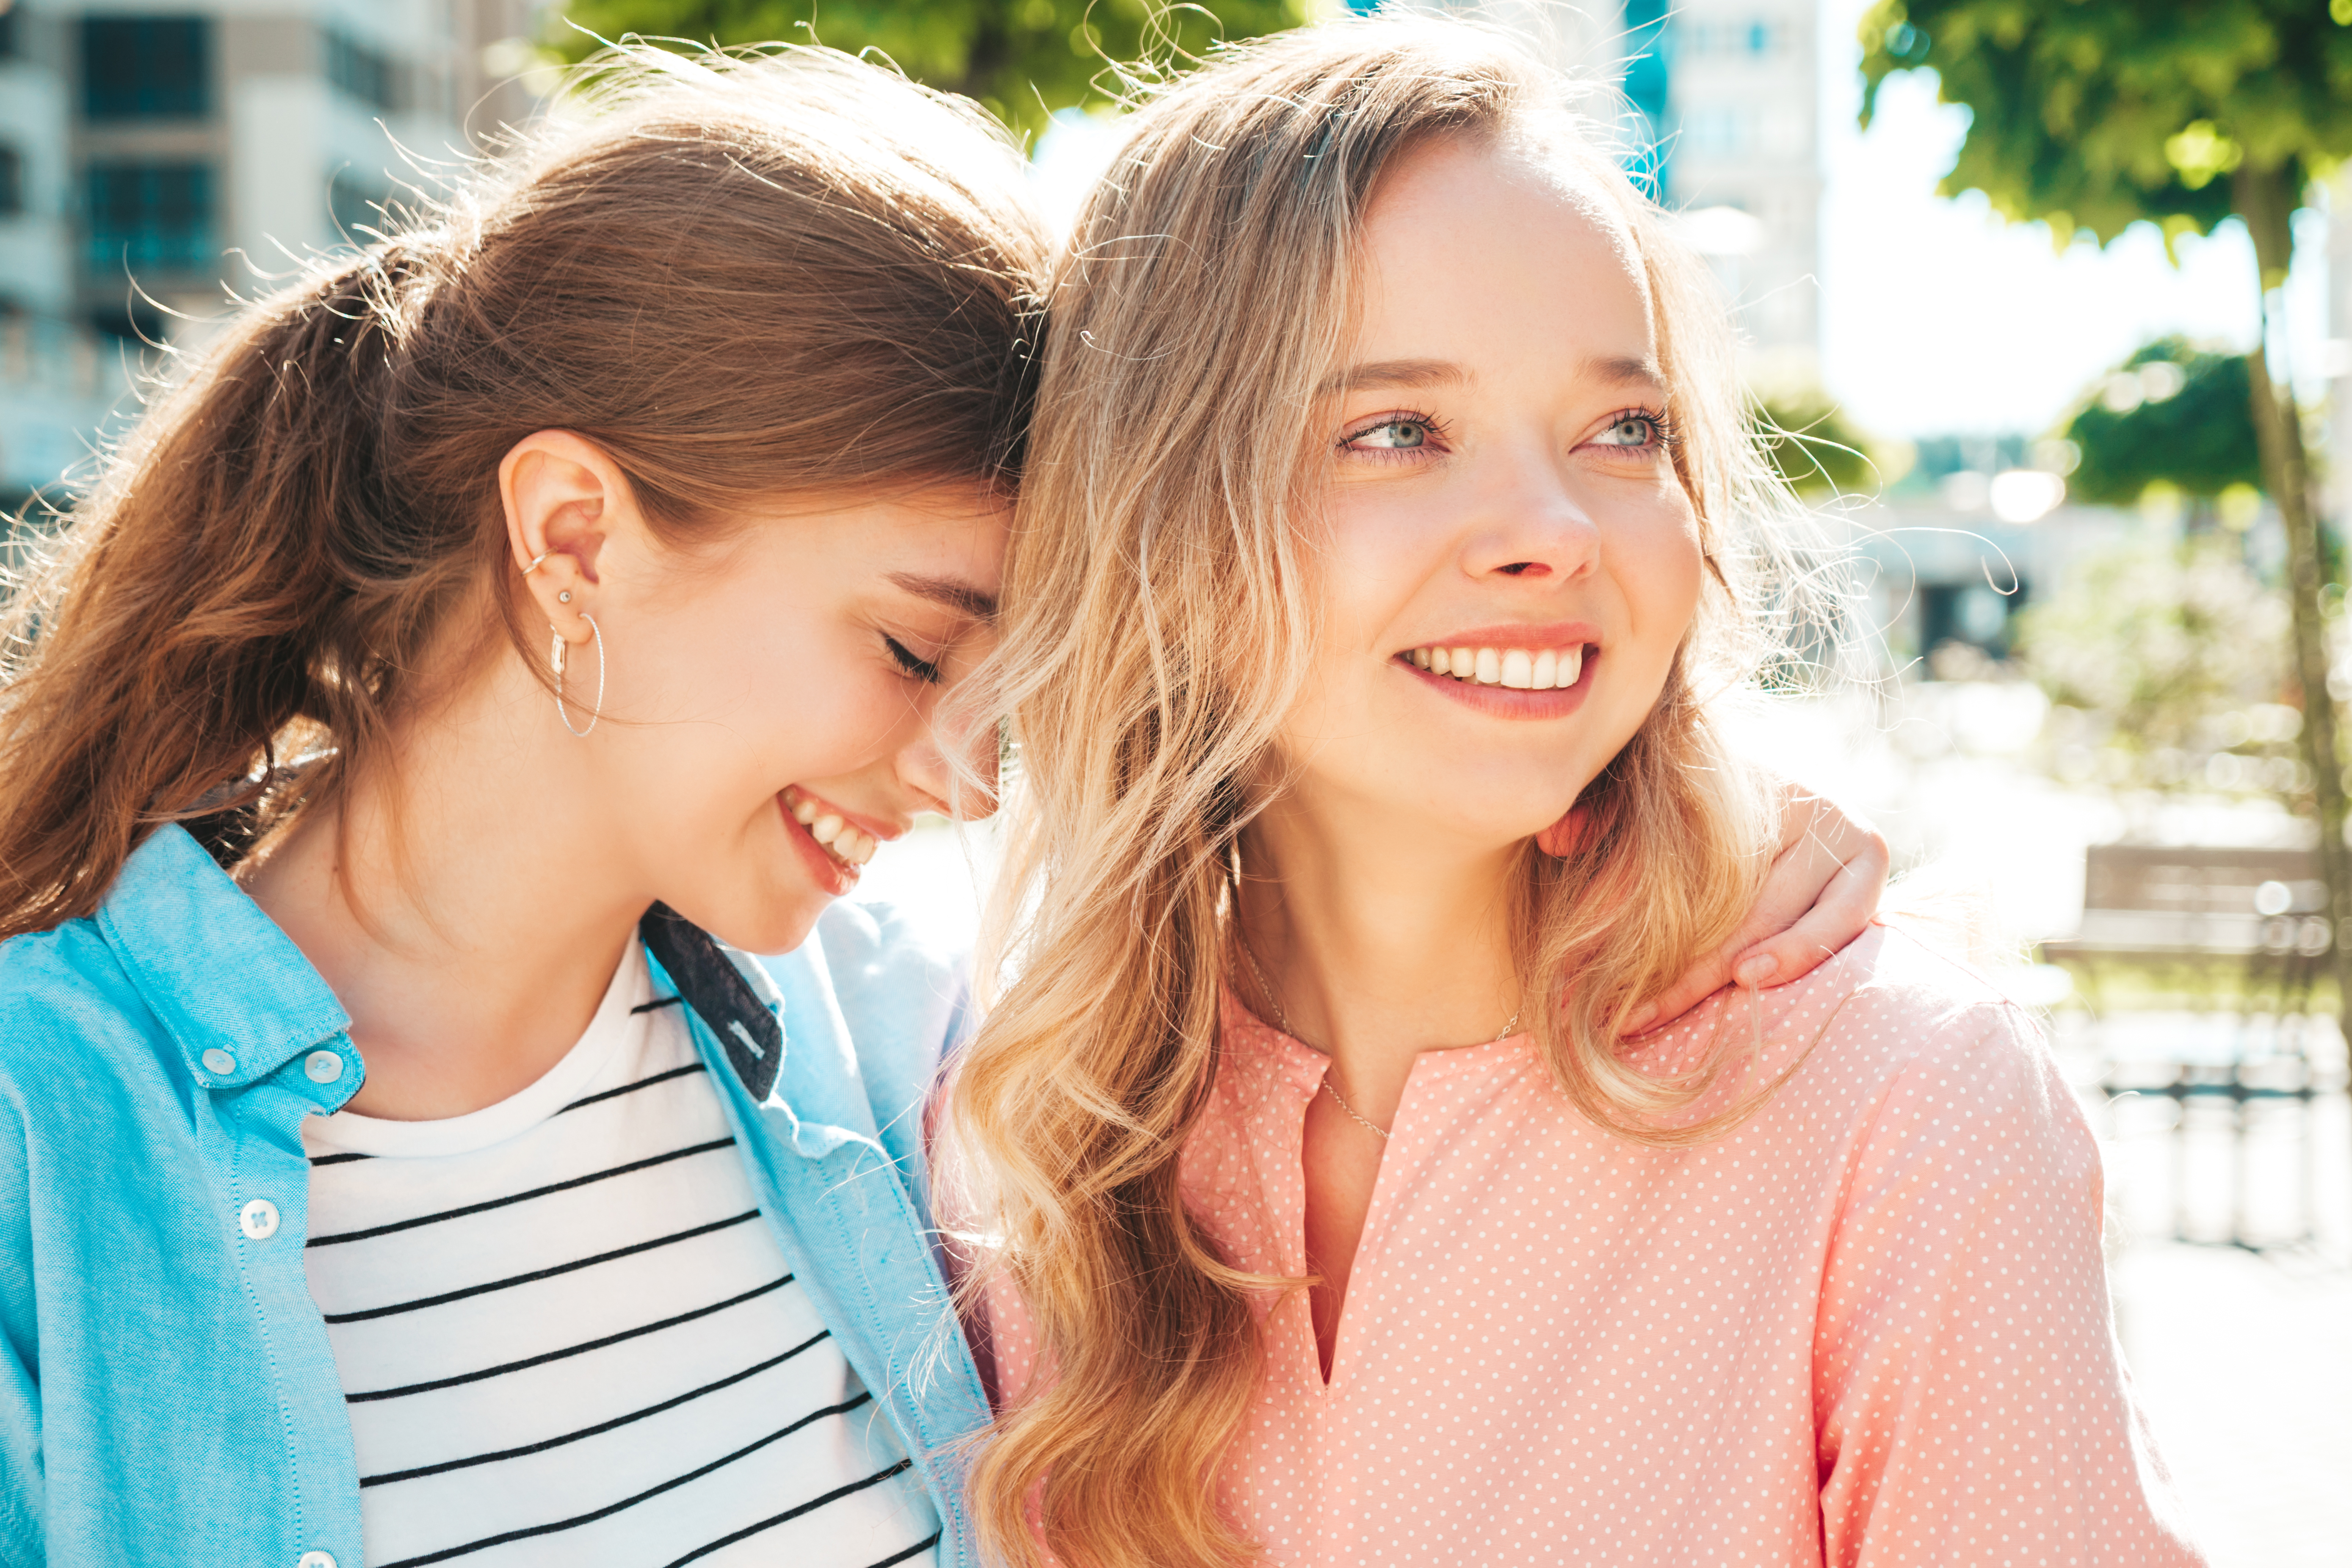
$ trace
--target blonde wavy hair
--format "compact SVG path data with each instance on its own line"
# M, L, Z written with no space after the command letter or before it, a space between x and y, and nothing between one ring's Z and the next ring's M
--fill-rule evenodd
M1459 22L1390 16L1304 29L1230 50L1138 110L1122 153L1087 204L1055 278L998 653L978 697L1009 718L1016 761L984 973L1011 973L957 1066L941 1127L982 1261L966 1291L1007 1275L1032 1310L1044 1375L1005 1409L975 1454L971 1495L987 1544L1016 1563L1044 1561L1027 1522L1034 1503L1055 1554L1083 1568L1209 1568L1255 1555L1215 1506L1215 1476L1254 1392L1261 1312L1292 1281L1239 1272L1222 1260L1179 1198L1178 1153L1216 1072L1221 989L1230 975L1238 838L1282 775L1276 742L1317 636L1318 490L1329 458L1309 413L1350 342L1358 242L1369 197L1397 157L1437 136L1528 141L1576 163L1614 207L1639 245L1678 440L1673 461L1698 515L1709 586L1654 712L1584 795L1585 828L1564 859L1523 847L1514 924L1532 1031L1565 1096L1601 1126L1645 1144L1683 1145L1718 1134L1755 1108L1770 1085L1719 1110L1696 1107L1735 1053L1722 1048L1695 1072L1663 1078L1625 1058L1615 1025L1733 930L1755 899L1777 832L1771 794L1721 743L1702 698L1749 685L1769 605L1787 606L1794 584L1775 524L1791 507L1750 437L1723 313L1699 268L1548 73L1508 39Z

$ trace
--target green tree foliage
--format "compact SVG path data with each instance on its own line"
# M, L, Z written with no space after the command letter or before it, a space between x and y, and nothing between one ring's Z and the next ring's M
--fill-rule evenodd
M1865 121L1886 77L1901 69L1933 68L1944 100L1968 107L1972 121L1945 191L1979 190L2008 217L2046 219L2062 243L2079 227L2105 243L2138 220L2156 222L2169 240L2237 216L2252 240L2266 329L2272 325L2293 255L2292 213L2352 152L2352 0L1878 0L1861 24ZM2246 358L2250 411L2267 491L2279 510L2288 543L2293 668L2300 694L2321 865L2339 929L2352 934L2352 852L2346 844L2347 800L2336 711L2328 687L2326 560L2294 395L2273 380L2260 340ZM2352 939L2336 944L2336 967L2347 1034L2352 1034Z
M1876 494L1886 479L1874 459L1872 444L1818 388L1799 388L1765 393L1754 425L1769 460L1800 494L1812 500L1834 494Z
M1980 190L2006 217L2047 220L2062 243L2077 226L2107 242L2137 220L2158 221L2169 236L2207 231L2233 212L2233 178L2242 169L2280 184L2293 205L2308 181L2330 172L2352 149L2352 5L2308 0L1880 0L1863 21L1865 124L1879 84L1892 72L1923 67L1937 71L1942 99L1969 108L1973 122L1944 191Z
M2247 362L2240 355L2201 352L2177 336L2146 345L2094 386L2084 405L2063 427L2063 437L2076 444L2082 457L2067 485L2074 499L2097 504L2132 505L2151 482L2168 483L2189 496L2212 497L2235 485L2261 486L2263 479L2252 416Z
M555 8L554 47L574 59L594 49L594 40L564 22L605 39L629 35L726 45L814 41L849 51L879 50L917 81L976 99L1015 128L1034 135L1055 110L1110 101L1120 90L1110 63L1146 60L1178 68L1222 39L1255 36L1299 25L1310 18L1311 0L1213 0L1174 6L1160 0L572 0Z

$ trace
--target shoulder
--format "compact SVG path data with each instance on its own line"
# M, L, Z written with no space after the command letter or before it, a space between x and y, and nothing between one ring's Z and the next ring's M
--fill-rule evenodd
M1821 1053L1842 1072L1878 1079L1903 1076L1943 1060L1988 1054L2025 1065L2047 1058L2036 1015L2010 997L1990 975L1898 923L1874 927L1809 976L1766 996L1765 1032Z
M907 914L891 904L843 901L827 909L811 939L792 953L760 960L783 990L788 1034L795 1009L836 1007L875 1123L895 1157L912 1152L920 1110L947 1050L961 1037L968 1013L968 966L961 953L933 940Z
M92 920L83 919L0 942L0 1091L17 1103L59 1092L79 1092L95 1077L114 1078L143 1067L152 1070L172 1048L168 1034Z
M819 920L816 938L838 994L886 994L897 997L961 994L967 965L965 954L940 944L897 905L886 902L859 902L844 900L830 906Z
M1675 1071L1696 1066L1709 1051L1753 1060L1706 1102L1707 1110L1726 1107L1742 1091L1784 1071L1789 1077L1768 1102L1763 1123L1808 1128L1808 1142L1841 1126L1853 1138L1885 1131L1891 1102L1902 1100L1904 1125L1933 1108L1932 1121L2026 1114L2051 1125L2081 1119L2047 1049L2037 1016L2008 996L1991 977L1900 925L1874 927L1810 974L1790 984L1753 994L1727 989L1643 1049L1645 1069Z
M2037 1015L2005 994L1996 981L1927 940L1897 927L1874 929L1811 976L1793 986L1776 1040L1790 1051L1810 1050L1789 1082L1791 1114L1847 1125L1844 1145L1857 1161L1856 1180L1872 1169L1944 1172L1941 1181L1960 1183L2014 1168L2020 1159L2062 1186L2097 1191L2097 1149L2080 1105L2052 1056Z

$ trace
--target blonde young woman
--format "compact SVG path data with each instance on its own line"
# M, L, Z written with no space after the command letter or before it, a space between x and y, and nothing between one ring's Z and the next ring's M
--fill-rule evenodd
M1662 222L1513 46L1446 22L1386 20L1304 31L1235 53L1143 109L1060 269L1000 657L1025 770L1008 885L1019 966L961 1061L947 1111L1000 1415L971 1479L982 1535L1012 1561L1112 1568L1213 1564L2169 1563L2193 1561L2175 1525L2107 1324L2097 1152L2027 1016L1953 960L1884 929L1779 992L1726 994L1629 1048L1617 1037L1640 1000L1736 923L1769 858L1778 809L1709 717L1740 682L1785 508L1745 439L1721 316Z

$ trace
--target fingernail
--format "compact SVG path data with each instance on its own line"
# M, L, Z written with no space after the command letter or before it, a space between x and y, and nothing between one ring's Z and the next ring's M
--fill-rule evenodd
M1748 988L1754 988L1771 976L1779 969L1776 956L1767 953L1753 956L1740 963L1734 971L1734 978L1738 985Z
M1630 1035L1638 1034L1647 1027L1657 1016L1658 1009L1654 1004L1642 1007L1628 1017L1622 1027L1622 1033Z

